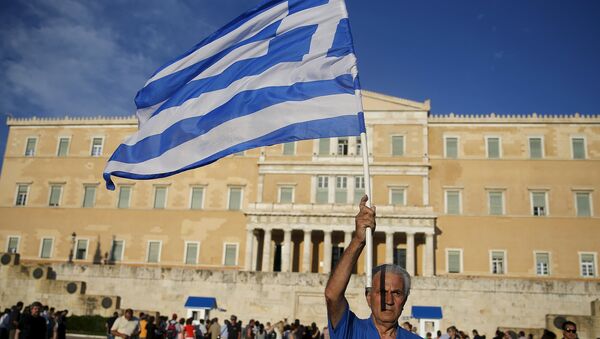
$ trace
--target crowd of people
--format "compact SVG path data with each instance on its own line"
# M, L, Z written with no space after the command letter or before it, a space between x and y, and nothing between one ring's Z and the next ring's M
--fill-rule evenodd
M320 339L329 338L326 327L321 331L314 322L309 326L302 325L298 319L288 324L287 319L274 323L269 322L263 323L257 320L251 319L245 325L234 315L220 323L218 317L207 320L201 319L197 320L190 318L186 319L174 314L169 318L165 316L153 316L142 313L137 318L133 314L133 310L127 309L121 317L116 313L106 321L106 326L108 339L121 338L162 339Z
M30 306L25 306L21 301L9 308L6 308L0 315L0 339L66 339L66 326L68 310L55 310L54 308L42 305L40 302L33 302Z
M218 318L196 320L191 318L186 319L174 314L169 318L165 316L157 316L141 313L136 318L132 309L128 309L120 316L116 311L105 323L108 339L124 338L129 339L284 339L330 339L327 326L321 329L313 322L310 326L304 325L297 319L290 323L286 319L274 323L268 322L262 323L252 318L245 324L234 315L220 323ZM24 306L23 302L19 302L10 308L6 308L0 315L0 339L66 339L68 310L58 310L35 302L28 306ZM439 331L435 333L428 332L420 335L426 339L485 339L486 335L481 335L475 328L471 332L459 330L455 326L451 326L446 329L446 333ZM497 330L492 339L533 339L534 335L523 332L503 331ZM577 339L577 328L575 323L568 321L563 324L563 338L570 339ZM401 326L406 330L416 334L418 329L409 322L404 322ZM540 339L556 339L556 335L546 329Z

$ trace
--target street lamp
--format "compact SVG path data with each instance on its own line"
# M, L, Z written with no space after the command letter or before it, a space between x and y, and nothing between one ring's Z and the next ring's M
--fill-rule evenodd
M71 235L72 239L72 244L71 249L69 254L69 258L68 262L71 263L73 263L73 261L75 249L76 236L77 236L75 232L74 231Z

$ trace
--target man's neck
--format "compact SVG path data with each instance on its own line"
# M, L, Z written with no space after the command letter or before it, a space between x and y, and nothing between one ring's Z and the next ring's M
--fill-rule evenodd
M391 323L381 323L377 321L374 317L371 317L373 324L380 336L380 338L396 338L397 328L398 327L397 322Z

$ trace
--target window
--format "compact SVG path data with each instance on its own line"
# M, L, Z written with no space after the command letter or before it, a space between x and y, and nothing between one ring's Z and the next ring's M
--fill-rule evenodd
M394 248L393 259L393 263L400 266L405 269L406 269L406 249L404 248Z
M80 260L85 260L87 256L88 243L88 239L78 239L76 242L76 248L75 259Z
M129 208L130 204L131 190L132 190L131 186L121 186L119 191L118 202L118 208Z
M10 253L18 253L19 249L19 245L20 239L18 236L9 236L7 242L7 252Z
M330 179L326 176L318 176L317 179L316 201L316 203L321 203L319 204L328 203L328 179Z
M450 273L461 273L462 271L462 250L458 249L447 249L447 272Z
M94 207L95 203L96 186L84 186L84 192L83 207L86 208L90 208Z
M446 214L451 214L456 215L461 214L461 198L460 191L456 190L449 190L445 192L446 200Z
M573 138L571 139L572 145L572 155L573 159L584 159L586 158L585 139L583 138L577 137L579 138Z
M191 190L191 199L190 208L193 209L201 209L203 208L203 204L204 188L202 187L192 187Z
M445 137L444 152L444 154L445 158L449 158L454 159L458 158L458 138L456 137Z
M44 238L41 240L40 257L41 258L45 258L43 259L51 258L52 254L53 240L52 238Z
M102 156L103 146L103 138L99 137L96 137L92 139L92 143L91 156L96 157Z
M238 246L238 244L226 243L224 244L223 265L226 266L237 266Z
M167 189L166 187L158 186L154 188L154 206L152 206L156 209L164 209L166 205L166 201Z
M500 138L496 137L487 137L486 140L487 158L490 159L497 159L501 157Z
M110 261L113 262L119 262L123 260L124 245L124 241L122 240L113 240L110 252Z
M531 192L532 211L532 215L535 216L544 216L548 214L547 207L546 208L547 203L546 199L547 197L546 192Z
M529 140L529 154L531 159L539 159L543 158L543 141L541 137L530 137Z
M576 212L578 217L589 217L592 215L591 210L591 197L589 192L577 192L575 193L576 203Z
M535 252L536 275L543 276L548 276L550 273L550 256L548 252Z
M358 155L362 155L362 141L361 137L356 137L356 142L355 146L356 150L355 154Z
M390 202L391 205L405 205L405 189L403 188L390 188L389 192Z
M198 262L199 247L199 243L197 242L186 242L185 257L185 264L192 265L196 265Z
M403 156L404 154L404 136L392 136L392 156Z
M55 207L60 205L60 202L62 190L62 185L51 185L50 187L50 191L49 206L53 206Z
M69 143L70 139L66 137L63 137L59 139L59 142L57 154L58 157L63 157L68 155Z
M330 151L330 139L319 139L319 155L329 155Z
M148 241L147 260L148 263L159 263L160 261L161 247L161 241Z
M354 200L353 200L355 204L359 203L362 198L365 194L365 181L363 176L358 176L354 177Z
M505 256L505 252L503 251L491 251L491 273L494 274L504 274L506 273Z
M281 186L283 187L279 187L279 203L293 203L294 201L294 188L289 186Z
M584 277L595 277L596 275L596 254L594 253L580 253L580 258L581 276Z
M503 200L504 192L502 191L490 191L489 190L488 195L489 215L503 215L504 213L504 204Z
M335 203L342 204L348 203L347 202L347 177L336 177L335 201Z
M21 184L17 185L17 193L15 201L15 205L18 206L25 206L27 202L28 193L29 189L29 185L25 184Z
M295 143L293 142L283 143L283 155L294 155L295 153Z
M35 154L36 145L37 141L37 138L33 137L29 138L28 137L26 143L25 156L34 156Z
M242 188L238 187L230 187L229 190L229 194L228 209L230 210L237 211L241 209L242 203Z
M348 155L349 139L348 137L339 137L337 141L337 155Z

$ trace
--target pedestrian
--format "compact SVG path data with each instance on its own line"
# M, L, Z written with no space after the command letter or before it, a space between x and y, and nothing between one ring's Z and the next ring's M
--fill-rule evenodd
M42 304L36 301L30 305L30 313L22 316L17 330L15 334L15 338L22 339L36 339L45 338L47 333L46 320L41 316Z
M213 318L210 323L210 327L208 329L209 338L212 339L218 339L220 335L221 331L220 330L221 328L219 324L218 323L218 318Z
M158 339L157 336L157 329L156 320L154 316L149 316L145 327L146 333L146 339Z
M184 318L180 318L176 326L177 334L177 339L184 339L184 332L185 320Z
M114 337L111 332L112 327L114 323L119 316L117 312L114 312L112 316L107 319L105 323L105 327L107 332L107 339L113 339Z
M56 317L56 323L54 331L54 335L53 338L56 339L66 339L67 321L66 316L68 311L64 310L63 311L59 311Z
M21 310L23 309L23 305L24 305L22 301L19 301L18 303L11 308L10 319L10 326L11 326L9 330L9 339L14 339L19 323L21 315Z
M7 307L2 314L0 318L0 339L8 339L11 326L10 321L10 316L11 310Z
M111 328L111 332L113 336L117 336L126 339L128 339L135 335L139 335L139 321L133 317L133 309L127 309L123 315L116 320Z

